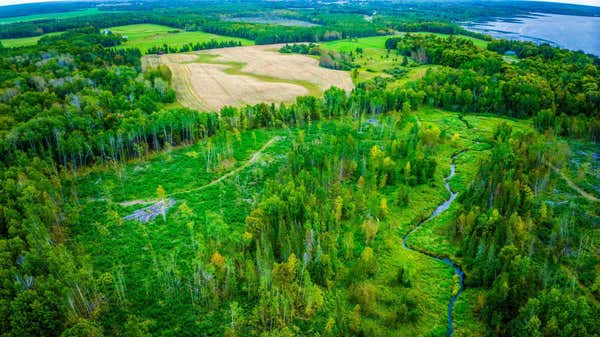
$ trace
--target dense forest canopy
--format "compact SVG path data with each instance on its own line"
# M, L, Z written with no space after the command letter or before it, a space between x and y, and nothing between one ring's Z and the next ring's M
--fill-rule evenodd
M92 16L44 19L0 25L0 39L45 35L33 46L0 49L0 337L35 336L444 336L600 336L600 257L598 253L598 144L600 140L600 61L597 56L528 42L500 40L465 30L456 22L484 16L514 15L537 9L558 13L595 15L576 6L505 2L409 2L410 8L393 3L325 4L310 2L156 2L135 3L126 11L115 4ZM143 64L143 51L123 47L124 38L104 28L143 22L226 36L226 40L171 46L165 43L145 51L157 57L216 48L241 48L240 37L258 44L287 43L276 48L284 57L307 57L320 66L350 73L356 87L349 92L331 86L320 95L298 96L293 102L227 106L217 111L200 111L181 106L172 69L164 64ZM312 25L300 26L228 20L247 17L272 17L299 20ZM148 222L127 219L139 212L155 216ZM85 4L64 4L53 11L87 8ZM377 37L381 45L360 44L360 37ZM44 15L48 7L29 5ZM22 13L17 6L8 12L12 17ZM336 42L354 47L335 49Z

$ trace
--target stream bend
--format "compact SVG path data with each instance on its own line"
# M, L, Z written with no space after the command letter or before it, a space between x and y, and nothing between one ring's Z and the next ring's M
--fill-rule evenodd
M463 150L454 154L451 159L450 173L444 180L446 190L450 193L450 197L441 204L426 218L422 220L404 235L402 239L402 244L404 248L433 258L453 268L455 275L458 275L460 288L459 288L458 292L451 297L448 307L448 329L445 337L451 337L454 331L453 326L453 316L452 316L454 305L459 295L463 292L464 286L464 272L460 266L449 258L436 255L412 246L407 243L407 238L425 223L436 217L443 212L447 210L457 197L458 193L452 190L450 186L450 180L455 174L456 169L455 160L458 156L468 150Z

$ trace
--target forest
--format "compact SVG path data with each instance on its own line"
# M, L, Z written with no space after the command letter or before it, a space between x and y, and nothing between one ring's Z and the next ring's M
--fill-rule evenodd
M82 4L59 7L55 18L0 24L0 38L41 37L35 45L0 49L0 337L55 336L511 336L600 336L599 174L598 147L600 140L600 59L594 55L531 42L500 40L464 29L453 19L469 19L487 13L525 12L540 8L574 15L584 10L577 6L515 3L418 3L403 11L387 3L337 4L258 2L189 4L144 1L126 11L110 6L92 15L59 18L63 11L87 8ZM282 57L306 57L320 66L349 74L355 87L348 91L331 86L320 94L297 96L293 102L225 106L217 111L202 111L182 106L172 67L147 61L151 57L194 55L187 62L201 62L205 51L247 47L240 38L271 47ZM173 46L159 40L148 50L125 47L126 38L105 28L144 23L219 35L220 39ZM304 26L226 20L249 17L275 17L312 23ZM265 75L254 75L268 82L277 80Z

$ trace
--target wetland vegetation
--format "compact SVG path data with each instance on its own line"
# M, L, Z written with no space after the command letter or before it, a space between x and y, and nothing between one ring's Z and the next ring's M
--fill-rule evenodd
M273 2L184 4L143 2L125 11L84 16L39 12L45 17L0 25L0 38L33 40L0 48L0 337L35 336L592 336L600 335L599 177L600 107L600 60L593 55L527 42L501 40L465 30L445 15L463 20L491 12L523 11L525 4L416 4L404 12L385 3L348 4L278 3ZM243 19L257 17L314 23L303 26ZM576 15L585 9L559 6L548 9Z

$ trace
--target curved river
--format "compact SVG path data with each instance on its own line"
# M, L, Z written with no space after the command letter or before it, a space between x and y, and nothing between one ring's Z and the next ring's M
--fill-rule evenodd
M449 208L449 207L456 198L459 193L452 191L450 184L450 180L455 174L455 158L467 150L463 150L453 155L450 168L451 170L450 174L444 178L445 187L450 194L450 197L436 208L429 217L421 221L403 236L402 240L403 248L423 254L435 259L453 268L455 273L459 278L460 287L458 292L451 297L448 307L448 329L446 335L448 337L453 334L453 321L452 312L457 298L462 292L464 288L464 273L460 266L447 257L441 257L412 246L407 243L407 238L420 227L425 223L434 218Z

